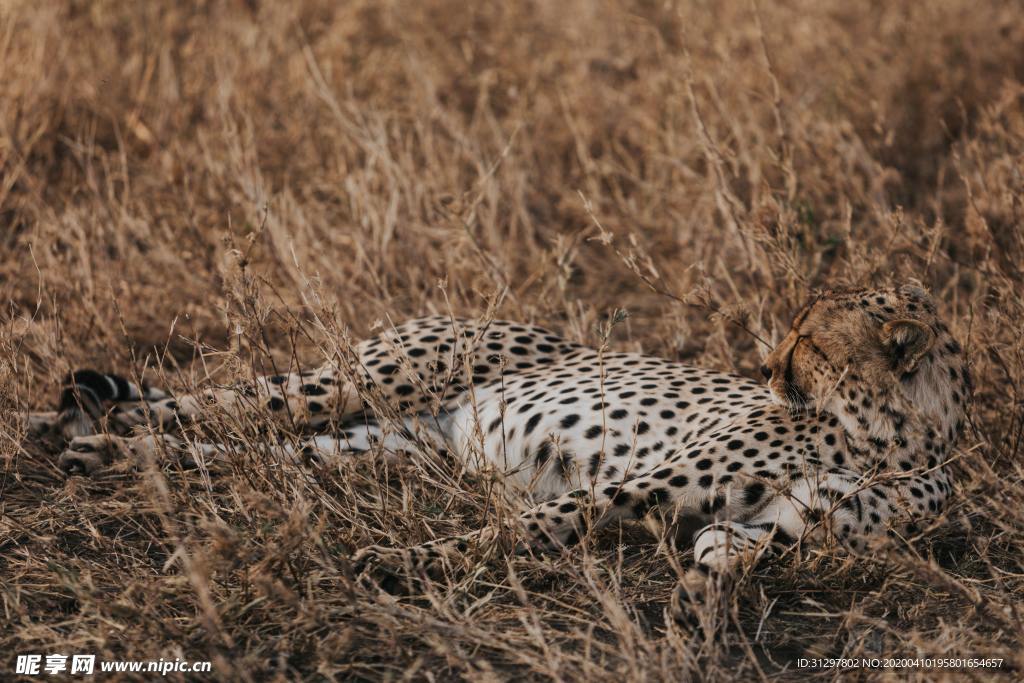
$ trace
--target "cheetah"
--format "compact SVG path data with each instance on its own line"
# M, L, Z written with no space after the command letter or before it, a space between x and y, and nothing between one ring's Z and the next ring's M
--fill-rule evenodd
M764 382L649 356L590 348L536 326L506 321L481 322L437 316L411 320L357 346L353 358L304 373L274 375L240 386L175 397L110 374L88 371L74 372L62 392L55 423L71 440L58 462L67 472L87 474L117 458L185 450L176 430L217 410L259 410L283 417L310 435L300 447L281 446L286 453L314 463L376 449L398 459L425 447L446 451L472 470L489 469L542 502L519 516L515 531L528 551L558 551L614 520L636 520L654 511L699 520L693 536L693 565L683 577L683 597L699 597L708 575L727 576L740 564L793 546L837 542L859 552L877 535L915 533L921 521L938 515L951 491L948 462L964 421L971 381L962 349L938 315L933 297L915 284L902 287L820 291L799 311L787 335L762 362ZM353 558L364 572L412 564L424 569L463 558L470 544L492 542L499 529L491 527L409 548L366 547ZM368 397L375 397L393 413L396 429L369 415ZM216 456L218 444L201 444L203 455Z

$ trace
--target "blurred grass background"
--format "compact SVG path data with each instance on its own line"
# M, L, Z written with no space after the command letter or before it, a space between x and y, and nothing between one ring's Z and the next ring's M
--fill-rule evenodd
M5 2L0 5L0 282L7 306L0 331L0 382L5 420L0 495L0 608L12 627L0 633L3 652L95 651L112 657L213 659L223 679L519 678L599 680L805 678L791 663L799 656L999 656L1011 678L1021 671L1024 520L1022 505L1024 266L1024 24L1019 2L942 0L934 2L559 0L517 2L369 1ZM185 382L227 378L266 354L315 363L338 329L363 337L380 322L437 311L479 315L493 302L500 316L535 321L593 343L596 326L618 307L631 314L615 331L614 345L750 375L766 350L730 319L771 341L782 336L791 313L814 286L902 282L913 277L930 287L969 354L977 388L971 426L959 445L959 496L943 523L915 543L859 560L831 552L756 569L731 601L709 608L698 635L665 623L663 612L675 575L655 539L619 550L613 540L559 559L483 562L482 574L399 599L368 594L347 577L350 551L386 537L404 544L478 526L488 488L453 471L441 487L413 466L395 473L372 461L325 474L315 483L282 480L266 462L242 462L220 479L173 471L121 472L96 481L64 480L54 465L53 444L25 442L16 415L51 405L61 376L79 366L171 372ZM916 672L923 681L963 672Z

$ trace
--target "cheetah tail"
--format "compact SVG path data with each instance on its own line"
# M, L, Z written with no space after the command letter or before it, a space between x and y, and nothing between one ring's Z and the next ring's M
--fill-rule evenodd
M96 422L104 415L110 404L123 401L137 401L155 398L163 394L158 390L139 386L119 375L104 373L89 369L81 369L68 374L62 383L58 404L57 426L67 439L93 434L96 430Z

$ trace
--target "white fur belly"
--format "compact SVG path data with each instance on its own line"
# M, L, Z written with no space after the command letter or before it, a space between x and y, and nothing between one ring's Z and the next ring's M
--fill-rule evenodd
M506 481L528 492L538 500L546 500L558 496L583 485L575 453L561 447L557 433L557 416L540 414L528 432L529 421L517 414L515 406L505 406L504 416L499 394L495 390L486 389L477 392L473 403L464 405L451 413L445 429L449 443L470 471L493 470L501 474Z

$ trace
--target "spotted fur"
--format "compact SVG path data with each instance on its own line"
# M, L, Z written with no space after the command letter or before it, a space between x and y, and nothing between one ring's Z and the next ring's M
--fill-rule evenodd
M266 377L252 384L179 397L148 397L119 391L96 402L116 409L126 429L141 420L167 428L222 410L261 409L314 434L300 450L305 461L317 461L378 447L397 458L428 445L461 458L469 468L496 471L543 502L521 516L517 532L533 549L557 549L614 520L637 519L655 510L703 520L694 537L695 571L686 589L695 593L704 573L727 571L743 558L755 559L770 550L832 539L860 551L874 535L913 533L916 524L939 513L951 491L946 464L963 423L970 382L963 351L938 316L931 296L917 287L822 292L798 313L789 333L767 358L762 371L768 383L633 353L600 352L535 326L503 321L487 323L437 317L414 320L361 344L350 363L327 365L312 372ZM496 529L491 528L409 549L368 548L356 558L366 568L413 562L425 566L460 559L469 544L495 537ZM65 469L88 472L97 466L82 456L110 436L77 437L60 460ZM363 415L366 396L374 396L401 414L401 428L388 430ZM62 420L70 414L84 414L80 402L62 402Z

